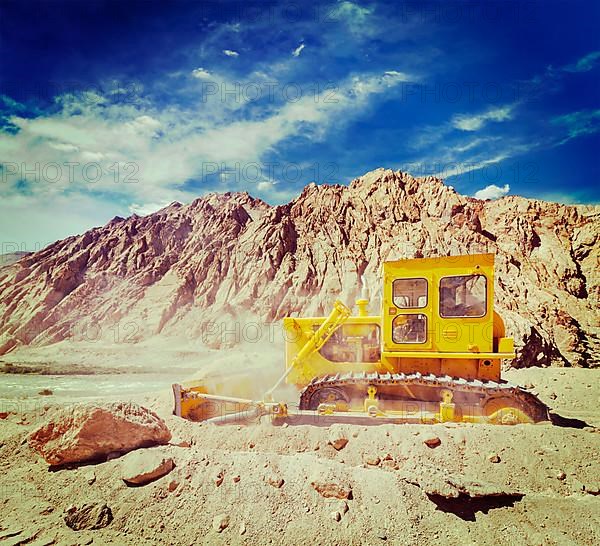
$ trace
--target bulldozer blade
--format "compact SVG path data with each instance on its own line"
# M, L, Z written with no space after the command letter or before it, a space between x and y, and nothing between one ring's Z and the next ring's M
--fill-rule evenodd
M257 403L250 399L241 398L222 395L209 394L193 388L186 388L179 384L172 384L174 396L174 415L194 421L206 421L228 417L235 414L247 413L257 407Z

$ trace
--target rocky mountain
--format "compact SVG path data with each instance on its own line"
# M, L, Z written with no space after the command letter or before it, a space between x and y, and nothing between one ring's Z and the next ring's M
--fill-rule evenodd
M16 251L11 253L0 254L0 267L2 267L14 263L30 253L26 251Z
M435 177L415 178L404 172L379 169L354 180L349 186L309 184L298 198L285 205L271 206L244 193L209 194L186 205L175 203L146 217L115 218L106 225L55 243L0 269L0 355L24 345L46 345L71 337L88 339L107 332L131 343L161 336L199 339L214 346L266 338L267 325L289 314L325 314L336 296L351 303L359 292L361 275L371 288L378 287L380 263L397 258L484 252L496 253L496 304L520 350L514 366L549 365L600 366L599 315L600 277L600 206L569 206L510 196L492 202L462 196Z

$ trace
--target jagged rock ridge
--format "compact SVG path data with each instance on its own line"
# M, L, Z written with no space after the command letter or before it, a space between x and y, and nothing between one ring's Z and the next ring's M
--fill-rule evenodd
M206 337L208 323L228 328L237 321L275 321L289 314L325 314L335 296L351 303L359 292L361 275L371 287L378 287L380 262L398 258L485 252L496 252L496 304L520 350L514 366L547 365L599 366L598 334L600 206L569 206L511 196L495 201L483 201L462 196L435 177L415 178L404 172L379 169L354 180L349 186L308 185L299 197L285 205L271 206L244 193L210 194L187 205L176 203L146 217L115 218L104 226L55 243L0 270L0 355L20 346L50 344L78 334L85 325L125 325L127 342L158 336Z

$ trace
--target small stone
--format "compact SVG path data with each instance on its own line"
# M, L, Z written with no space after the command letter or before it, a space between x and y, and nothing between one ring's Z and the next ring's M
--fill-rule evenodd
M46 388L41 390L38 392L38 395L47 396L53 395L53 391L50 389Z
M252 449L256 446L255 445L253 442L249 442L248 444L248 448L251 449Z
M336 511L330 513L330 516L334 521L338 522L341 520L341 516L340 512Z
M359 436L359 432L356 430L352 433L352 437L355 438L357 438Z
M94 472L93 471L89 471L84 474L84 478L88 484L88 485L92 485L96 480L96 476Z
M488 460L492 463L499 463L501 460L500 456L498 454L494 453L493 453L488 456Z
M565 480L566 478L566 473L564 471L560 471L556 476L557 479L561 481Z
M553 400L555 400L557 398L557 394L555 392L551 392L553 393L549 394L549 398Z
M242 478L238 475L237 475L232 478L232 479L234 483L238 483L240 480Z
M213 518L212 527L216 532L220 533L229 526L230 520L229 516L223 513L218 515Z
M348 486L331 481L318 481L316 480L311 482L311 486L322 496L326 498L352 499L352 489Z
M530 389L534 389L535 387L536 386L532 383L528 383L524 385L524 388L530 390Z
M387 534L384 532L386 531L380 531L377 533L377 537L382 540L385 541L387 540Z
M342 427L334 425L330 427L328 435L328 443L334 447L338 451L342 449L347 445L348 441L347 435L345 431Z
M177 481L173 480L168 484L168 491L170 492L174 492L177 488L179 484Z
M221 471L215 476L215 479L214 479L216 487L218 487L223 483L224 477L224 473L225 472Z
M246 526L244 522L243 521L240 525L239 532L240 535L244 535L246 532Z
M268 484L276 488L280 488L284 485L284 480L280 477L274 474L267 476L265 480Z
M282 424L281 427L281 428L285 428L284 429L289 427L289 423L286 422Z
M369 455L365 456L364 461L367 465L375 466L379 465L381 461L379 457L375 455Z
M441 439L437 436L430 436L425 439L424 442L429 448L434 448L440 445L441 443Z

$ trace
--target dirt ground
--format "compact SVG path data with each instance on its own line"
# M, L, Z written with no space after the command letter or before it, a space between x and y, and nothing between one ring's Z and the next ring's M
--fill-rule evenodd
M510 370L504 377L519 384L533 384L543 401L564 418L561 426L545 424L508 427L458 424L424 425L294 425L275 426L268 421L248 426L218 426L186 422L171 415L171 395L167 389L129 397L160 413L175 436L170 445L153 448L175 459L175 469L162 478L143 487L128 487L121 478L121 459L54 471L28 447L25 437L54 411L54 405L67 403L67 398L37 397L3 403L17 410L0 421L0 544L149 544L292 544L311 545L516 544L600 544L600 372L591 369L549 369ZM64 523L64 512L71 504L106 502L115 518L105 529L73 531ZM440 483L467 483L467 489L493 491L496 496L447 498L433 493ZM332 483L351 498L324 498L312 484ZM327 441L332 428L348 438L347 446L337 452ZM431 449L425 441L435 435L442 443ZM221 531L218 523L228 523Z

